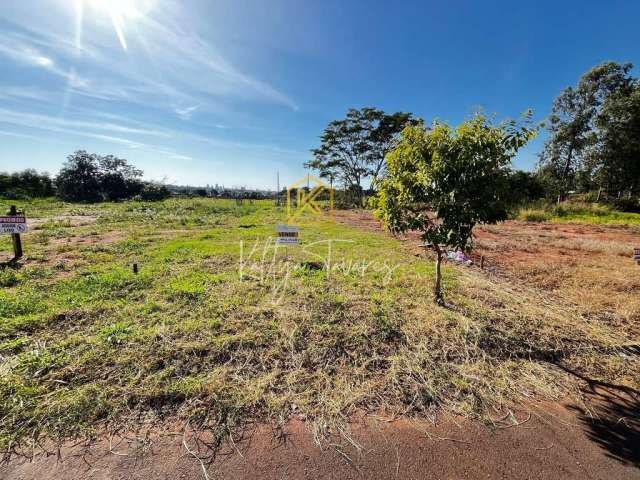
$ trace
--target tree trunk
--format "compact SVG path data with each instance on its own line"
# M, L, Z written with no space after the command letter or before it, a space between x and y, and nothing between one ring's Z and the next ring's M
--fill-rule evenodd
M434 300L436 304L440 305L444 305L444 301L442 296L441 285L441 278L442 280L441 269L442 255L443 253L439 246L434 244L434 249L436 253L436 266L435 277L434 296Z
M567 178L569 171L572 159L573 153L573 145L571 145L569 149L566 162L563 170L561 182L561 191L558 197L558 204L559 204L566 199L566 194L568 190L567 185Z

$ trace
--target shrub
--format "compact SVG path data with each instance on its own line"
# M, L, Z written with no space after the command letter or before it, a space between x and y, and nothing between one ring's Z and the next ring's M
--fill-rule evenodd
M519 219L529 222L544 222L550 220L550 214L543 210L537 209L525 209L520 212Z
M551 213L555 216L562 217L575 215L598 216L605 216L611 214L611 208L603 204L582 202L568 201L554 206Z
M623 198L617 199L613 202L613 206L616 210L624 212L636 213L640 213L640 204L637 197L632 197L630 198Z
M139 196L141 200L146 201L159 201L170 197L171 193L169 189L164 185L157 183L149 182L145 182L143 186L142 190Z
M108 343L116 345L123 343L129 339L132 333L132 328L128 325L122 322L118 322L116 323L102 328L98 334L99 338Z
M9 268L0 269L0 287L11 287L17 285L19 282L18 276L14 270Z

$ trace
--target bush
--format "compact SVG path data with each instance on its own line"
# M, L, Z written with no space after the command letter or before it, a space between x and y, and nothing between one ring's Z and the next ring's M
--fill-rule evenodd
M554 206L550 212L555 216L562 217L575 215L598 216L605 216L611 214L611 208L605 205L594 203L580 202L568 201Z
M11 287L17 285L19 281L18 277L15 271L9 268L0 269L0 287Z
M13 190L4 191L0 192L0 197L1 197L7 200L30 200L33 198L23 192L14 190L12 189Z
M144 201L158 201L163 200L170 197L171 193L169 189L164 185L156 183L150 182L145 182L141 192L139 198Z
M640 213L640 203L637 197L632 197L630 198L623 198L617 199L613 201L613 205L614 209L619 211L633 213Z
M552 217L549 213L543 210L539 209L525 209L520 212L519 219L529 222L543 222L547 221Z
M527 202L538 200L545 196L545 189L544 185L540 179L535 173L516 170L514 171L509 171L506 177L508 187L507 190L508 194L506 200L510 206L514 206L521 205Z

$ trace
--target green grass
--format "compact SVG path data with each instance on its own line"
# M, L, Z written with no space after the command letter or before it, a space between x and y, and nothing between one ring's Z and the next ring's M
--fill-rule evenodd
M549 397L567 393L556 371L529 356L532 348L557 348L569 337L579 365L590 365L585 356L603 340L584 325L563 324L543 309L512 308L510 302L525 302L527 297L507 297L500 307L482 296L483 288L451 267L445 267L445 292L451 307L439 308L432 303L433 262L415 257L397 239L308 216L300 219L303 245L282 250L270 243L277 223L285 221L285 212L266 201L240 205L231 201L202 199L150 203L132 202L78 206L51 200L16 203L42 226L23 236L26 255L20 269L0 269L0 448L5 449L28 448L40 439L62 440L99 431L178 417L212 429L220 438L243 421L285 419L294 413L322 425L340 420L359 410L420 414L437 407L465 415L478 415L535 393ZM625 342L624 337L607 331L607 342ZM0 251L10 251L8 237L0 237ZM329 240L333 240L328 270Z
M601 204L581 202L564 202L559 205L539 203L520 209L515 218L522 221L535 222L572 223L580 223L604 225L621 225L636 226L640 225L640 214L615 211L611 207Z

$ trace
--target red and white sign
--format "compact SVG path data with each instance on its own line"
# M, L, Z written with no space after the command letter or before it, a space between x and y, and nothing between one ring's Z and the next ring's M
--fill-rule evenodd
M16 233L18 234L27 232L28 229L26 219L24 216L0 216L0 234L12 234Z
M295 245L299 244L299 227L290 225L283 225L281 224L277 226L277 234L276 245Z

